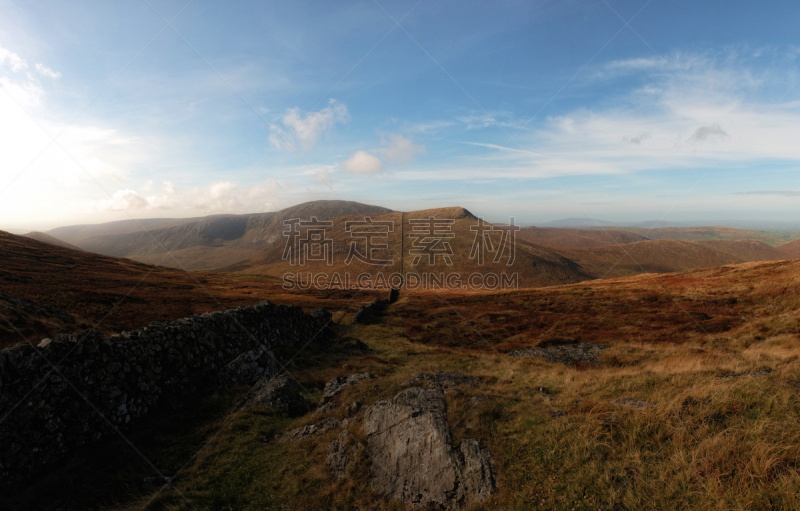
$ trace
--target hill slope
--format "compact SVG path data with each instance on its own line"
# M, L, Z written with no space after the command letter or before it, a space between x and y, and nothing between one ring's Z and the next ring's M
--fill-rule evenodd
M754 240L720 241L699 242L701 241L659 240L648 240L616 246L607 246L584 249L557 249L559 253L581 265L584 270L596 278L611 278L635 275L641 273L667 273L759 261L781 260L785 258L780 252L762 242Z
M534 227L525 227L520 230L518 236L536 245L554 248L588 248L616 244L625 244L643 240L647 238L632 232L610 229L588 229L566 228Z
M295 218L306 218L314 216L323 221L348 214L364 214L389 213L390 209L348 201L313 201L275 212L244 215L216 215L200 218L172 219L129 220L104 224L62 227L49 231L50 235L86 250L100 254L133 259L142 262L190 270L212 269L233 264L256 256L274 241L282 236L284 220Z
M800 258L800 239L794 241L780 246L776 248L777 251L786 257L792 259Z
M773 246L778 246L793 240L797 237L797 233L786 231L761 231L733 228L725 226L704 226L702 227L665 227L657 228L635 227L625 227L620 229L640 235L652 240L661 239L667 239L687 241L733 241L750 239L758 240Z
M283 260L286 240L270 245L258 257L221 269L225 271L265 274L279 277L288 273L297 273L302 280L307 274L316 275L349 274L354 282L359 274L370 275L367 281L375 282L377 275L412 274L420 276L418 281L409 280L408 285L412 288L419 283L419 289L433 289L437 284L428 285L431 275L459 276L458 282L445 283L438 288L457 289L476 288L467 281L470 275L477 274L476 281L490 274L510 276L517 273L519 287L536 287L578 282L590 278L578 265L552 250L532 244L518 237L512 265L508 265L511 244L507 235L504 251L497 264L491 255L486 256L483 266L479 264L473 251L480 220L464 208L452 207L401 213L397 212L370 216L372 222L389 222L393 229L383 241L388 247L377 252L376 259L392 262L376 266L354 259L347 263L348 255L355 239L359 251L366 252L365 244L346 231L346 222L363 220L363 215L340 216L324 235L331 240L333 265L329 266L326 261L309 261L302 266L293 266L290 260ZM445 250L444 242L434 246L443 251L441 256L433 256L432 262L425 254L414 264L423 238L413 238L414 229L425 230L428 218L452 220L451 224L442 224L436 228L450 238L442 238L450 250ZM498 251L504 231L496 231L491 235L493 242L492 248ZM485 285L494 285L490 275ZM446 251L450 255L449 260L444 257Z
M58 246L75 250L83 250L78 247L47 234L42 232L34 231L29 233L22 235L28 238Z
M106 333L138 328L151 322L172 320L194 314L253 304L265 299L278 303L291 303L311 308L323 305L333 310L355 310L360 302L350 302L356 293L309 292L290 294L281 288L279 280L268 276L186 272L67 248L0 231L0 348L28 340L37 344L42 337L83 330L99 323L99 329ZM364 302L376 295L368 292L363 297Z

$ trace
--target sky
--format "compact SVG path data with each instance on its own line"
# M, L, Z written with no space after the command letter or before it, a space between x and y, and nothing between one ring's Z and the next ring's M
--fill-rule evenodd
M727 220L797 221L800 217L800 51L798 2L643 0L471 1L467 0L261 1L222 2L218 0L0 1L0 229L18 232L134 218L183 217L273 211L312 199L353 200L406 211L459 205L488 220L535 224L571 216L622 222L657 220L721 223Z

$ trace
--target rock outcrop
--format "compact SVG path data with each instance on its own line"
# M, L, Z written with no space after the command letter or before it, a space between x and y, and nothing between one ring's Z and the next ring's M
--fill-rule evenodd
M299 427L289 431L281 437L280 441L285 443L288 442L302 440L307 438L325 433L333 429L341 427L342 423L337 417L330 417L320 422Z
M343 430L340 434L338 438L333 440L328 446L327 459L327 463L334 477L338 479L344 478L347 472L347 467L353 459L353 453L354 447L352 443L352 435L348 430Z
M334 398L347 387L354 385L364 380L371 380L376 378L372 374L367 372L353 375L336 377L329 381L324 388L323 395L318 408L315 414L318 415L334 408L337 404Z
M311 402L301 394L301 387L294 379L284 374L276 377L265 378L256 383L240 405L241 407L252 406L261 406L284 412L294 416L301 415L307 412L311 407Z
M443 391L438 388L409 388L396 395L393 399L377 402L366 411L363 428L367 437L367 449L371 462L371 485L388 498L419 507L431 506L452 509L468 503L484 501L496 487L492 458L488 450L480 448L477 440L463 440L459 448L455 448L446 416L446 403ZM341 437L338 445L329 447L329 458L341 450Z
M220 371L247 351L264 349L279 353L283 350L293 351L313 340L324 341L331 333L325 328L329 318L319 312L315 317L304 313L301 308L263 302L258 305L205 314L166 323L152 323L144 328L106 338L94 329L78 335L62 335L38 347L22 345L0 351L0 487L33 477L43 468L58 461L84 443L112 435L136 422L138 418L165 404L179 406L188 398L211 389L218 383ZM248 354L238 364L244 374L254 375L243 369L250 359Z

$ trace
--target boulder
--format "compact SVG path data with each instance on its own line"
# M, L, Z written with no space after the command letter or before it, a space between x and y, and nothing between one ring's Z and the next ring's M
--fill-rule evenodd
M496 487L491 455L488 450L480 448L476 440L463 440L459 449L455 448L446 415L446 403L443 391L438 388L410 388L400 392L391 400L379 401L365 412L364 429L367 439L367 448L371 461L371 485L388 498L419 507L431 506L452 509L468 503L483 501Z
M335 408L337 404L334 398L347 387L354 385L364 380L376 379L371 373L367 372L366 373L354 374L347 376L343 376L335 377L326 384L319 407L315 414L318 415Z
M289 413L291 415L301 415L310 409L310 401L300 394L301 389L298 383L292 378L284 374L273 378L265 378L255 384L240 405L241 407L252 406L262 406Z

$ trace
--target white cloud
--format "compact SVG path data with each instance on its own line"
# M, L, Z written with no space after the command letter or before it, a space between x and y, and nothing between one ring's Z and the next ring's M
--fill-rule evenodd
M547 177L563 175L615 174L651 170L696 168L768 161L800 162L800 145L796 143L800 116L794 101L774 103L764 99L777 83L790 85L793 75L788 69L760 69L734 55L716 59L703 55L676 54L668 59L637 59L609 63L596 78L609 79L624 73L637 75L636 83L645 83L618 97L611 107L578 109L546 120L534 131L518 138L519 147L484 144L496 150L483 157L484 175L495 177ZM778 88L777 99L785 89Z
M122 189L115 192L110 198L81 202L75 205L86 212L116 212L125 211L129 213L155 211L159 210L206 214L219 213L250 213L268 211L276 204L281 203L278 193L283 188L277 181L270 179L258 185L237 185L230 181L218 181L205 186L191 189L185 192L180 192L174 183L166 181L162 184L163 194L149 194L144 191L151 187L147 181L140 191Z
M168 181L164 181L166 182L163 182L163 188L165 192L169 195L173 195L178 193L177 186L173 183Z
M524 127L527 122L514 119L512 114L505 112L497 112L493 113L485 112L480 112L470 115L459 117L458 120L466 125L467 129L479 129L493 127L509 128L518 130Z
M40 63L36 63L35 67L36 67L37 71L44 76L49 78L56 79L61 77L61 73L53 70L47 67Z
M330 172L325 167L320 169L315 169L315 178L317 181L330 184L332 181L330 176Z
M413 162L418 154L423 154L427 151L424 146L415 144L409 139L397 134L384 136L382 140L382 147L379 151L385 161L391 164L407 164Z
M383 164L380 159L364 151L358 151L353 155L342 163L342 169L346 172L354 174L373 174L381 172L383 169Z
M4 65L7 61L10 64L12 71L16 72L24 70L28 68L27 62L17 54L7 49L0 46L0 65Z
M270 126L273 132L270 136L270 142L278 148L288 148L287 143L293 147L299 144L302 148L307 150L313 148L321 136L332 129L334 125L347 122L350 117L346 106L338 101L331 99L328 106L317 112L310 112L302 117L298 108L290 109L282 119L283 127L275 125Z

